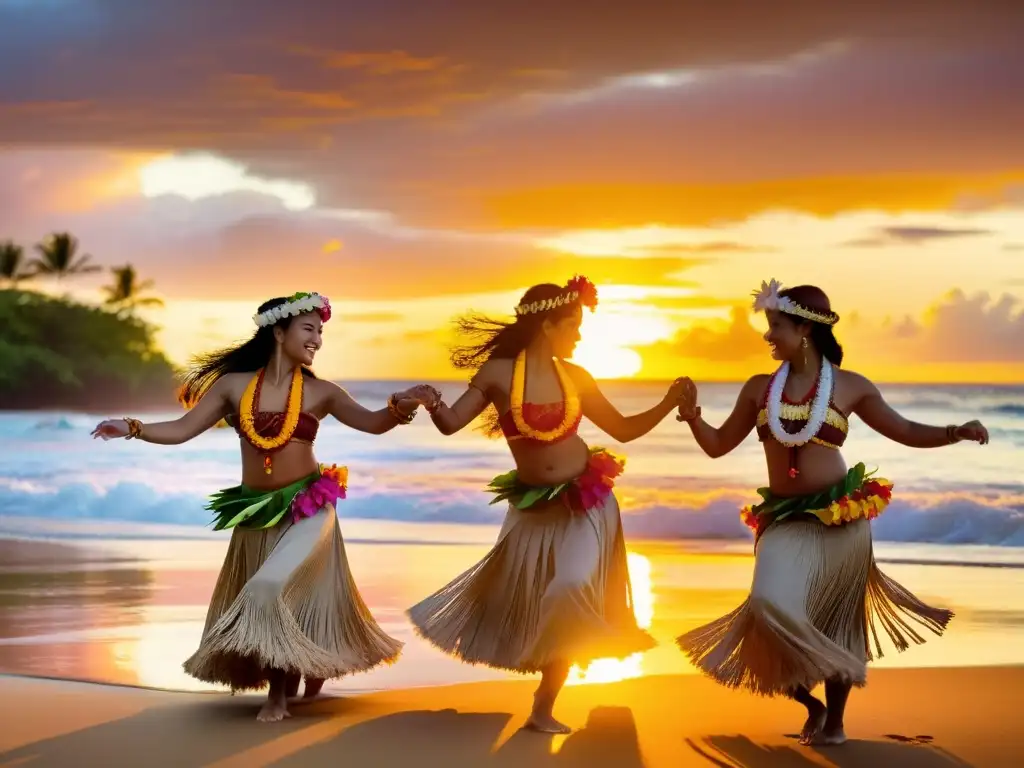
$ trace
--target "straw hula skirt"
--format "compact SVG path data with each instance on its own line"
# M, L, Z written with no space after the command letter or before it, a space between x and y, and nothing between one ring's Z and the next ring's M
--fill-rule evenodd
M762 503L744 509L741 516L756 532L754 577L749 598L728 615L679 637L676 641L699 669L726 686L745 688L762 695L787 694L799 685L811 689L825 680L836 679L856 685L865 684L867 661L883 655L878 629L883 629L899 652L926 641L914 625L941 635L953 615L951 611L928 606L879 570L874 559L870 522L890 501L892 483L866 476L863 463L856 465L843 482L812 497L775 498L768 489L761 489Z
M272 669L327 680L395 661L403 644L382 632L363 601L349 569L334 503L345 495L345 468L323 467L316 473L285 488L267 492L240 486L217 493L208 506L216 512L215 529L233 529L228 551L215 587L200 647L183 665L186 673L205 682L227 684L234 690L263 688Z
M477 564L407 612L418 634L440 649L464 661L522 673L538 672L553 662L573 662L584 665L600 657L621 658L654 647L654 640L636 624L619 509L611 488L612 478L622 470L622 460L601 449L593 449L586 473L573 482L546 489L521 485L514 471L493 480L489 490L497 494L496 501L510 500L509 509L494 548Z

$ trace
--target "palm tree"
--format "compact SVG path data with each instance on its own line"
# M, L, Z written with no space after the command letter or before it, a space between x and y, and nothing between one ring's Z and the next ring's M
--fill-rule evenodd
M147 291L152 290L155 281L151 280L139 281L135 268L130 263L122 267L111 268L113 279L111 284L102 288L106 295L105 304L130 311L141 306L163 306L163 302L159 297L142 295Z
M77 256L78 242L76 238L68 233L54 233L43 242L36 246L39 256L31 263L37 274L54 276L59 280L67 276L90 273L100 271L101 267L89 263L92 258L88 255Z
M32 278L33 272L24 270L24 248L10 240L0 242L0 279L7 281L14 287L20 280Z

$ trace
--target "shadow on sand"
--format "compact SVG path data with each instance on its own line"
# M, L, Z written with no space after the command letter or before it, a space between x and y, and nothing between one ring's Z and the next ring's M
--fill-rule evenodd
M820 768L823 759L836 768L859 768L863 766L898 766L902 768L972 768L969 763L921 739L892 736L889 741L851 740L839 747L811 747L762 745L742 736L711 736L699 742L686 738L687 745L697 754L704 758L709 766L726 768Z
M401 712L354 724L330 739L299 751L274 764L275 768L305 768L322 765L336 766L339 760L366 768L414 764L419 768L589 768L600 765L610 765L623 768L644 768L634 718L629 708L604 707L592 709L585 727L563 738L522 730L516 732L496 749L496 743L513 716L507 713L460 713L454 710Z
M459 713L454 710L418 711L385 714L365 699L335 699L305 707L283 723L264 725L255 723L252 697L229 699L218 696L205 701L149 707L138 714L25 745L0 754L0 765L44 767L74 765L172 767L204 766L246 753L256 758L261 747L310 734L306 729L320 727L339 717L352 722L336 721L342 730L321 740L298 748L272 764L283 768L350 765L365 768L414 765L418 768L592 768L601 764L622 768L643 768L634 718L629 708L611 707L592 709L584 728L564 738L520 730L498 746L498 740L513 716L507 713Z

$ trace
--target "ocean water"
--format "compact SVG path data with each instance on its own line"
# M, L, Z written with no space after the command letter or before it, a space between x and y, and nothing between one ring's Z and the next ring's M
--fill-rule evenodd
M104 414L0 413L0 671L172 688L211 689L185 676L179 665L196 647L228 535L208 530L207 494L238 482L238 439L231 430L214 430L184 446L164 447L130 441L94 442L88 432ZM902 654L888 653L877 666L1024 664L1024 387L885 387L888 401L912 420L943 424L979 418L991 429L990 446L962 445L924 451L890 444L855 420L845 452L848 461L876 466L897 485L892 506L874 524L877 556L884 570L928 602L957 611L947 635ZM358 434L330 421L323 425L316 445L320 460L350 466L350 497L338 507L351 566L364 598L384 629L407 644L398 664L327 684L328 693L506 677L506 673L459 664L415 637L403 611L475 562L492 543L503 513L480 490L492 476L511 467L506 446L471 430L445 438L422 415L413 424L379 437ZM573 670L570 684L595 683L640 675L695 672L673 643L674 636L729 611L742 600L752 575L751 539L738 520L738 509L764 481L763 459L754 436L728 457L713 461L700 454L684 426L669 418L646 438L618 447L585 424L581 432L593 444L607 444L628 456L626 472L617 486L627 532L637 618L661 644L648 653ZM605 385L609 399L629 414L658 401L662 385L634 383ZM736 385L707 385L701 389L706 418L716 424L725 418L739 390ZM349 391L367 407L377 407L403 382L351 384ZM444 386L449 402L459 390Z
M156 446L133 441L93 441L88 432L104 414L0 412L0 532L21 530L47 520L101 523L106 536L128 529L127 523L195 526L197 535L210 518L202 506L210 492L239 482L238 437L229 429L214 430L182 446ZM863 461L896 483L893 504L875 524L876 540L1024 547L1024 387L893 386L883 389L888 401L910 419L942 425L979 418L990 428L990 445L965 444L918 451L886 441L855 419L844 452L849 463ZM424 413L412 424L378 437L354 432L331 420L322 425L316 448L319 461L349 465L351 491L340 512L343 519L494 525L503 513L480 491L490 478L512 466L506 445L469 429L449 437L438 434ZM629 463L618 487L627 533L644 539L746 538L736 512L765 480L763 457L754 434L729 456L711 461L698 450L685 426L669 417L649 435L625 446L617 445L586 422L580 431L591 444L606 444L625 454ZM664 390L663 385L646 383L606 384L606 394L623 412L633 413L655 404ZM705 417L715 424L725 419L738 393L737 384L701 387ZM366 407L377 408L401 382L350 384L349 391ZM449 400L458 394L459 384L443 387ZM146 415L149 420L174 417L174 413Z

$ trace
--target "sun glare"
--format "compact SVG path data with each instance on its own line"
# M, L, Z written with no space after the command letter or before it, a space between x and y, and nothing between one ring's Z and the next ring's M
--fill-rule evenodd
M138 170L142 193L147 199L164 195L176 195L191 201L243 191L253 192L277 198L287 210L300 211L312 208L316 201L315 191L307 184L285 179L269 179L251 175L245 166L209 154L165 155Z
M581 339L571 361L583 367L594 377L600 379L631 378L641 370L643 363L641 355L630 346L648 344L671 337L672 330L666 320L653 314L641 314L628 307L618 309L612 308L599 310L595 314L585 313L580 331Z
M602 683L614 682L642 676L642 653L636 653L624 659L607 658L594 660L583 671L575 664L570 670L566 685ZM650 560L642 555L631 552L627 554L627 565L632 585L634 614L638 625L645 630L651 627L654 613L654 598L652 585Z

